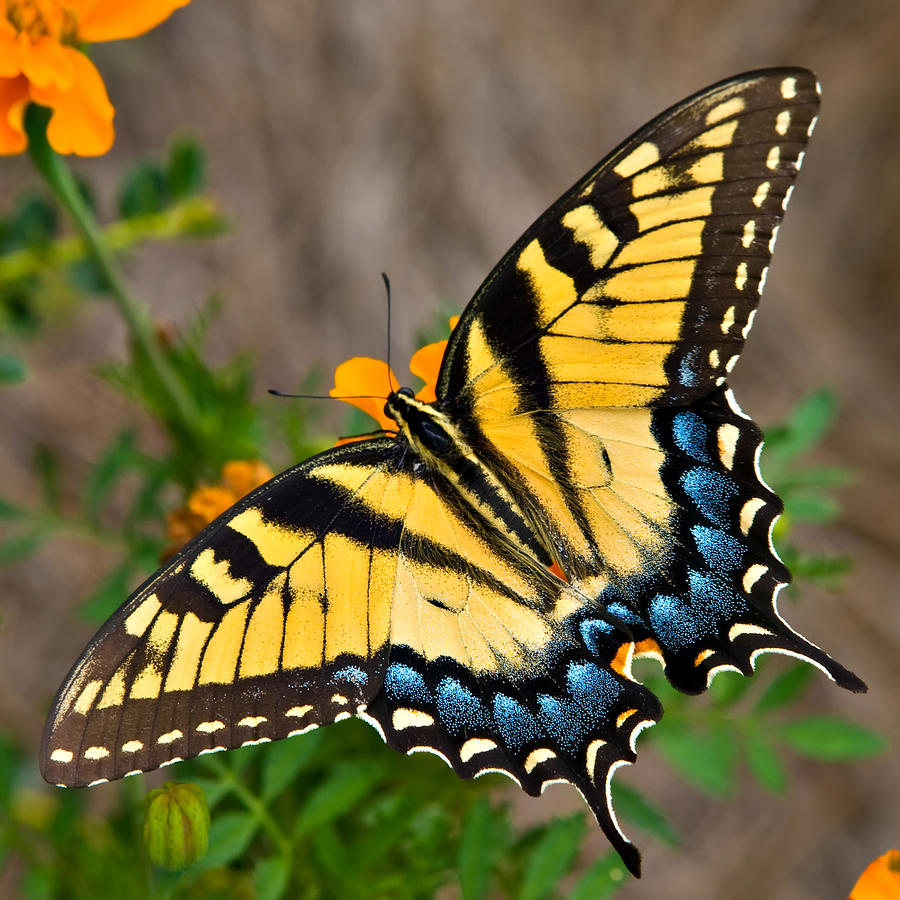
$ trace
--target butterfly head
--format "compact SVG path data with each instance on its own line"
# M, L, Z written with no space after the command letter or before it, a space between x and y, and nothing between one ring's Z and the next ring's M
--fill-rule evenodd
M448 455L458 443L458 439L455 428L446 416L431 404L418 400L411 389L404 387L388 396L384 409L385 415L393 419L398 425L398 431L419 454L427 458Z

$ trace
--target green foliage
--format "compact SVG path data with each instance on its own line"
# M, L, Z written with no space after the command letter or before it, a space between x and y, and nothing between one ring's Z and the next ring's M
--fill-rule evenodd
M526 829L511 816L493 775L464 786L431 756L400 757L357 720L288 740L200 758L179 766L176 777L203 791L211 812L208 853L182 871L170 874L152 866L141 841L144 777L79 792L63 792L37 783L34 747L22 748L0 733L0 876L29 900L117 896L257 898L433 897L597 900L614 895L629 877L615 852L597 858L584 850L594 826L585 812ZM60 327L86 297L98 295L115 303L129 330L133 349L125 361L98 363L99 375L134 404L134 422L112 435L74 491L67 489L65 445L36 448L33 459L34 500L27 504L0 496L0 562L20 562L44 543L61 536L102 544L117 555L73 616L101 622L157 564L166 544L165 519L198 486L216 481L223 465L234 459L277 458L287 464L325 448L335 439L323 426L320 406L260 397L253 359L238 357L213 366L208 361L209 330L222 304L213 296L179 332L160 327L126 289L116 258L150 240L215 236L223 219L205 193L206 157L198 142L181 138L159 156L140 160L122 176L116 193L118 219L101 228L96 224L92 188L47 165L50 195L32 191L19 197L0 221L0 318L10 346L0 346L0 383L10 390L28 375L17 341L39 335L45 323ZM691 786L721 799L733 794L744 771L772 793L786 791L790 756L829 762L863 758L884 749L882 738L849 721L804 713L800 705L812 668L764 662L753 680L724 672L701 699L678 695L651 665L644 679L662 700L667 716L640 741ZM793 522L827 523L840 509L833 492L850 480L843 469L811 466L804 460L835 420L834 396L820 391L803 401L785 423L770 430L763 469L787 505L776 536L798 579L835 583L848 561L804 553L791 541ZM680 838L668 815L618 779L612 787L622 825L674 848ZM148 417L163 431L165 449L150 454L141 445L139 425ZM298 389L305 394L322 391L322 373L310 372ZM446 339L449 309L421 341ZM360 433L373 425L355 412L344 433ZM60 206L73 217L80 234L63 235Z

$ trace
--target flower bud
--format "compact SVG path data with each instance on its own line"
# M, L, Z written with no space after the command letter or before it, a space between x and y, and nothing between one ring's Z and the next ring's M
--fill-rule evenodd
M153 864L163 869L176 870L185 868L205 856L208 845L210 818L209 809L202 789L192 784L167 782L162 787L150 791L145 798L143 837L149 857Z

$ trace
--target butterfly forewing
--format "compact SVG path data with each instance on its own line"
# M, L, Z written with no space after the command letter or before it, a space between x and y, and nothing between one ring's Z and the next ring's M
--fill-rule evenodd
M387 658L396 553L408 489L397 469L397 447L387 440L358 444L332 451L279 475L224 514L143 587L105 624L74 668L58 696L46 726L42 754L42 772L50 782L80 786L155 767L204 752L284 737L356 712L380 689ZM349 475L339 482L328 476L336 470Z

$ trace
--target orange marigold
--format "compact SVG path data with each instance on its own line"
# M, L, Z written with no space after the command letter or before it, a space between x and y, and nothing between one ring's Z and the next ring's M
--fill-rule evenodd
M114 111L100 74L81 48L84 44L135 37L153 28L191 0L0 0L0 155L20 153L28 147L24 126L24 110L30 100L54 110L48 126L47 136L52 148L61 153L87 156L100 155L110 149L114 136L113 121Z
M849 900L898 900L900 896L900 851L893 849L884 854L869 864L860 877L850 894Z
M260 460L235 460L227 463L223 468L220 482L213 485L202 485L191 493L185 505L167 514L167 531L170 542L163 554L163 559L171 556L222 513L251 491L272 478L274 473Z
M373 418L384 431L395 431L395 423L384 414L384 406L389 393L398 389L400 385L394 373L384 361L366 357L355 357L337 366L335 373L335 386L330 391L331 396L355 406ZM412 355L409 366L410 371L425 383L415 396L422 402L435 402L435 393L440 366L449 341L443 340L422 347ZM454 316L449 321L451 332L459 320L459 316ZM339 443L350 442L359 438L344 438Z

